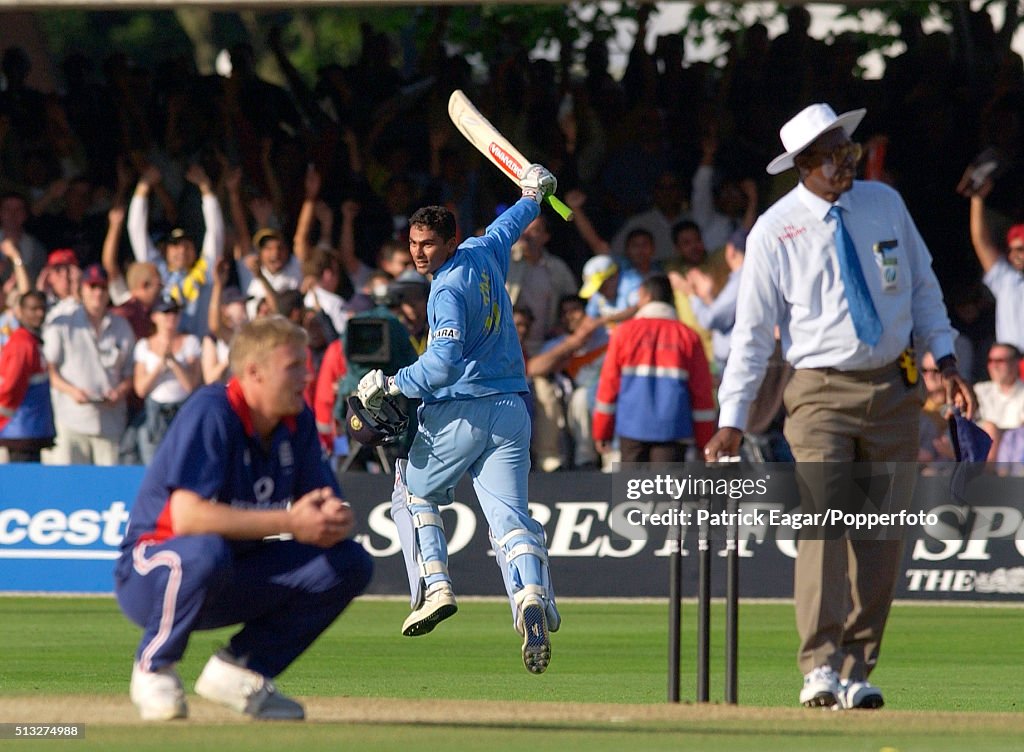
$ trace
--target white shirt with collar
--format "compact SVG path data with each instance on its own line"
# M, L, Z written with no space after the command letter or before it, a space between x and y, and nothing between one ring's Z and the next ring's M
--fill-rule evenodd
M693 176L691 198L691 210L694 221L700 226L702 242L708 251L713 252L725 246L731 234L740 227L740 222L736 219L720 212L715 208L713 185L715 168L710 165L700 165Z
M991 291L996 301L995 321L996 341L1010 343L1024 352L1024 274L1012 266L1004 256L1000 256L992 267L984 274L983 281Z
M279 272L273 273L263 267L263 275L275 291L279 293L288 290L298 289L301 285L303 278L301 263L294 254L290 254L289 259ZM248 314L251 320L257 316L260 301L267 296L266 290L261 280L255 277L244 263L239 260L236 264L238 272L240 287L249 299L246 304Z
M107 392L116 387L133 372L135 337L127 320L108 311L103 317L98 330L92 324L83 307L79 305L48 322L43 329L43 354L47 362L56 369L65 380L83 390L97 401L80 404L69 395L52 386L51 393L55 421L71 430L88 435L117 439L125 429L126 401L122 399L113 404L98 401Z
M1003 392L997 383L992 381L985 381L975 384L974 388L978 401L978 410L977 421L990 421L998 428L1002 430L1008 430L1024 426L1024 383L1018 378L1008 392Z
M950 325L929 252L899 194L883 183L855 181L852 188L841 195L836 203L843 211L844 223L854 243L870 293L883 326L882 338L874 348L858 340L847 305L834 239L835 223L827 216L831 205L800 184L779 200L758 219L748 238L730 355L719 392L720 425L744 429L749 409L774 347L774 326L779 325L784 358L795 368L834 368L846 371L874 369L894 362L913 339L919 351L929 350L936 358L953 353L955 331ZM896 270L887 282L883 281L883 271ZM883 250L878 244L895 244Z
M351 313L348 309L348 302L338 294L329 291L317 284L305 294L304 305L310 309L319 309L327 316L338 335L344 335Z
M636 229L641 229L649 231L654 239L655 251L654 259L660 261L672 259L677 255L673 241L672 228L678 223L691 218L687 212L682 210L674 216L666 216L656 206L648 210L630 217L613 237L609 253L619 256L625 256L626 239L630 232Z

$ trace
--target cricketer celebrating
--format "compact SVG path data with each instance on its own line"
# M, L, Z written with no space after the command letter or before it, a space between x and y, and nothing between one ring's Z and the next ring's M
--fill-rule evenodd
M491 542L509 595L514 626L523 638L522 659L527 670L537 675L545 671L550 660L550 636L561 624L550 579L543 527L529 516L527 504L531 423L523 396L528 390L521 350L513 324L511 304L504 286L509 266L511 245L538 215L540 202L557 187L555 178L547 169L535 164L528 167L520 181L523 197L490 225L484 235L457 243L455 218L449 210L435 206L421 208L410 217L410 250L418 273L434 275L428 301L429 345L417 362L386 378L380 370L369 372L359 383L357 397L369 411L379 410L386 395L420 398L419 429L406 460L398 463L391 511L400 535L410 583L412 612L401 628L404 636L424 635L458 610L447 565L447 544L438 507L452 502L456 482L468 471L490 529Z
M207 386L195 393L176 416L145 475L129 523L115 573L117 599L124 613L143 629L131 680L130 696L144 720L168 720L188 714L181 682L175 669L193 631L242 624L227 646L210 658L194 687L198 695L258 719L302 719L303 706L277 692L272 680L309 647L369 582L373 563L364 548L351 539L354 517L320 448L312 410L304 405L307 340L305 331L278 315L250 322L234 338L230 351L231 382Z

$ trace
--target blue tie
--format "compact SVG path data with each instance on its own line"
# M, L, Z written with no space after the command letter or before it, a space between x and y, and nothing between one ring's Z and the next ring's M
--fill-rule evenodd
M882 333L882 325L870 295L852 239L845 227L840 207L832 206L827 214L836 221L834 237L840 269L841 278L844 284L848 306L858 339L872 347L878 344Z

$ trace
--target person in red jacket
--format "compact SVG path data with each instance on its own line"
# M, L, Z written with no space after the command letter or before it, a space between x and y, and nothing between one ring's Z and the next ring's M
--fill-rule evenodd
M342 346L344 341L338 338L328 346L323 357L315 384L315 396L313 406L318 435L322 446L331 455L335 450L335 440L340 436L335 415L335 404L338 398L337 389L338 380L347 373L348 367Z
M638 310L634 317L620 324L612 333L599 380L593 422L593 434L597 450L604 455L611 449L611 440L618 435L622 462L679 462L684 460L687 447L695 443L699 449L711 438L716 424L711 375L703 346L696 332L678 320L673 303L673 290L665 275L653 275L646 278L639 289Z
M14 330L0 354L0 447L7 448L10 462L39 462L41 450L52 446L55 434L50 394L48 370L42 355L41 327L46 313L46 295L35 290L23 293L14 311L21 327Z

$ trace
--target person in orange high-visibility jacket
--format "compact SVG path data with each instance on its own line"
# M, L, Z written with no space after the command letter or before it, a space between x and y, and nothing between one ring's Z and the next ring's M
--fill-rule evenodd
M593 423L593 434L598 451L603 454L610 450L613 437L618 435L622 462L678 462L684 460L687 446L693 444L700 448L710 439L716 427L716 412L712 392L712 379L703 346L696 332L678 320L672 301L674 296L668 278L662 275L651 275L640 286L639 309L634 317L622 323L613 331L599 380Z

